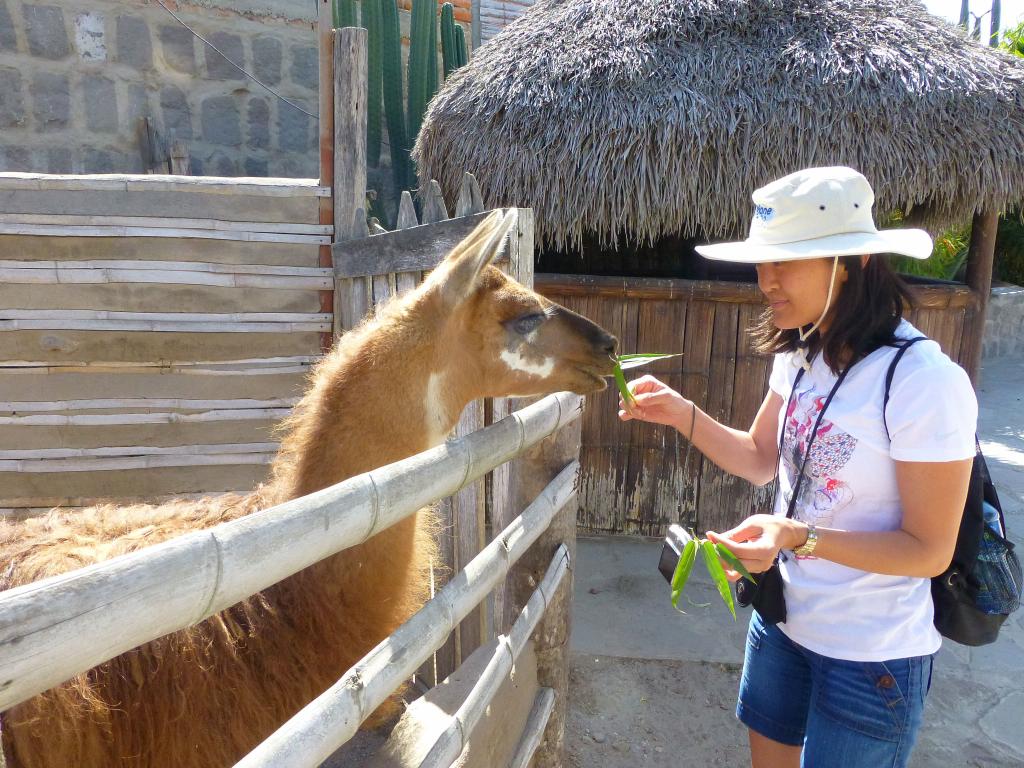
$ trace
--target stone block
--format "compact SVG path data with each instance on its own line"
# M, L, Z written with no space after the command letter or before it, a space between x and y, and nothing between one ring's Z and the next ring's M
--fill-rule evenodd
M241 36L222 32L218 32L209 37L210 41L223 55L208 46L204 46L207 71L208 76L212 79L225 80L241 80L246 79L242 72L229 62L233 62L239 66L245 68L244 48Z
M319 66L318 59L318 52L316 47L302 46L291 46L291 66L290 75L293 82L307 89L314 91L318 89Z
M118 16L116 23L116 49L117 61L140 70L148 70L153 67L152 50L152 41L148 24L141 17L131 16Z
M0 148L0 171L7 172L30 172L37 169L33 169L30 153L28 149L22 146L6 146Z
M247 111L248 137L247 146L256 149L270 149L270 108L267 101L261 98L253 98L249 100Z
M278 109L278 146L282 151L305 152L310 150L311 120L309 116L285 103L281 102Z
M99 13L83 13L74 18L75 40L75 46L82 61L102 62L107 60L107 51L105 27L106 23L104 14Z
M193 138L193 131L191 111L186 96L183 91L173 86L167 86L162 89L160 95L160 101L163 118L163 127L169 138L189 139Z
M261 36L253 39L251 43L253 59L253 73L259 80L268 85L275 85L281 83L283 47L279 39L267 36Z
M207 173L214 176L220 176L233 177L238 175L237 161L222 151L216 151L209 156L205 165Z
M205 99L201 106L201 128L203 140L210 143L227 146L239 146L242 142L239 107L234 98L227 96L216 96Z
M6 0L0 0L0 50L13 51L17 51L17 37L13 21L7 6Z
M84 172L88 174L91 173L113 173L115 164L113 155L110 151L93 148L86 148L84 151Z
M264 177L268 176L268 164L267 160L248 156L245 160L245 175L253 177Z
M86 119L86 126L90 131L99 132L117 132L119 127L118 108L115 83L108 78L97 75L86 75L82 81L82 90Z
M135 150L128 152L117 152L113 153L116 172L121 173L144 173L146 169L143 168L141 154Z
M163 60L169 68L181 73L192 74L196 73L196 64L194 42L194 37L190 31L179 25L164 25L160 29L160 37Z
M34 125L37 130L44 131L61 129L68 125L70 117L70 87L67 75L38 72L33 77L30 88L32 97Z
M0 68L0 127L5 128L19 127L24 125L26 118L23 94L23 78L18 70L11 68Z
M319 174L318 161L316 157L291 154L292 155L276 155L271 158L271 175L276 177L291 178L317 178Z
M30 52L33 56L55 60L65 58L70 52L70 45L63 13L59 6L30 5L25 4L23 8L25 30Z
M141 159L137 153L131 154L105 149L86 147L83 154L83 173L138 173L142 171Z
M53 174L64 174L73 173L73 159L71 150L68 148L48 148L46 151L45 172Z
M151 115L149 103L149 93L145 85L138 83L128 83L125 90L126 94L124 106L125 121L127 125L133 126L138 118Z

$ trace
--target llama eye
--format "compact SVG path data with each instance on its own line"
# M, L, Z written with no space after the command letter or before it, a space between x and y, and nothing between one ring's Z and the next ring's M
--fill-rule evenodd
M537 329L541 325L545 319L544 313L533 313L515 319L510 322L510 326L513 331L521 335L526 335Z

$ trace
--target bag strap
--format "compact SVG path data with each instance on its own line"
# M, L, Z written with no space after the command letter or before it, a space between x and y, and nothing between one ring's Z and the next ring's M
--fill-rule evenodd
M818 415L808 441L786 513L786 518L792 518L795 512L795 506L803 480L805 470L817 432L827 409L853 365L851 364L842 371L828 394ZM781 466L781 458L784 445L786 426L785 421L788 417L793 398L805 370L801 367L797 373L782 416L783 421L780 431L775 492L772 506L774 511L774 497L778 493L779 474Z
M786 402L785 410L782 413L782 423L780 424L776 471L772 497L772 503L771 507L773 514L777 498L779 483L779 476L781 468L781 458L784 445L786 421L795 392L805 372L804 368L800 366Z
M918 342L927 340L927 336L919 336L906 340L903 344L899 345L896 353L888 368L885 380L884 390L883 411L883 423L887 436L891 439L887 423L886 413L887 407L890 397L890 389L898 363L909 348Z
M853 366L847 366L838 376L817 416L815 423L805 449L799 472L794 486L786 514L787 518L792 518L795 513L795 507L804 478L806 466L810 456L812 447L825 413L842 383ZM785 431L785 424L783 424L783 435ZM787 404L787 418L789 408ZM780 450L780 462L781 460L781 448Z

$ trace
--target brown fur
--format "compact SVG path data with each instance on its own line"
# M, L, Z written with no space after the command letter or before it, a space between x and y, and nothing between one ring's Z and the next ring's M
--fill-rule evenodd
M587 393L603 386L615 340L592 324L525 289L489 265L510 221L492 215L415 291L381 309L376 316L342 338L312 374L309 390L286 422L270 482L247 495L230 495L158 505L100 506L77 512L53 511L41 518L0 523L0 562L11 563L0 584L2 590L95 563L286 501L432 447L453 427L466 403L479 397L570 390ZM114 658L3 713L3 743L16 768L96 767L173 768L232 765L327 687L423 604L435 555L436 521L427 509L358 546L339 553L194 626L165 636ZM553 372L542 377L514 370L498 356L504 349L531 363L557 358ZM509 322L539 313L546 317L536 333L520 335ZM443 384L430 388L432 373Z

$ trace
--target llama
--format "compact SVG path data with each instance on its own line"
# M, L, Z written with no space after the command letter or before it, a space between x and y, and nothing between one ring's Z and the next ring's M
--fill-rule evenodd
M268 481L251 492L155 505L99 506L73 513L54 510L42 518L0 523L0 589L8 589L135 550L296 498L442 443L469 401L484 397L538 395L566 389L582 394L602 389L613 368L616 339L591 322L520 285L491 264L516 219L513 211L490 214L416 289L384 305L362 325L341 338L310 375L310 387L283 426L281 445ZM337 679L425 602L437 523L427 509L357 546L336 554L198 624L150 642L13 707L2 715L3 746L10 768L107 768L206 768L233 764Z

